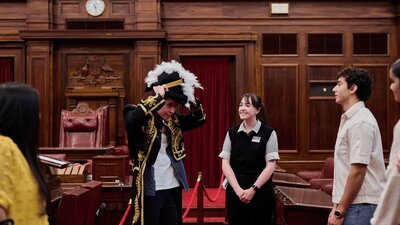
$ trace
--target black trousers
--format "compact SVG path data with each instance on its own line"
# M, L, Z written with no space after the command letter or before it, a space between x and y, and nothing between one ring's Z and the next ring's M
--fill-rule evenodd
M145 196L144 201L144 219L145 225L182 225L182 188L180 187L171 189L156 191L156 196Z
M226 193L226 206L228 215L228 219L229 225L268 225L272 224L272 216L274 211L275 205L275 197L272 184L266 184L257 191L250 203L246 204L240 201L239 197L236 194L229 184ZM248 186L243 186L244 188L248 188Z

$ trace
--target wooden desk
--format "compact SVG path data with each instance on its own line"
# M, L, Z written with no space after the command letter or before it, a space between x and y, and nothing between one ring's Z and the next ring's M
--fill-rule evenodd
M309 183L301 178L294 174L288 173L274 172L273 178L272 179L274 184L277 185L293 187L301 187L306 188L311 186Z
M96 217L94 225L102 225L119 224L126 209L131 195L132 177L128 177L125 181L126 183L117 184L103 183L102 186L100 199L99 204L104 203L106 204L105 208L99 211L99 215ZM58 206L59 206L62 193L52 196L48 212L50 223L50 225L56 225L56 218L58 211ZM65 191L81 185L83 183L61 183L62 190ZM129 215L123 225L132 225L132 219Z
M105 209L101 210L98 217L96 219L95 225L100 225L119 224L125 211L127 208L129 200L131 196L132 177L129 177L126 181L126 183L120 185L114 184L103 183L101 194L100 204L105 202L106 206ZM132 217L128 216L124 224L125 225L132 225Z
M313 225L326 225L329 214L331 211L333 203L332 202L332 197L325 193L319 190L310 189L304 188L300 188L280 186L276 186L275 189L276 200L275 223L278 225L309 225L311 220Z
M275 172L287 173L285 172L287 171L278 165L276 165L275 168Z
M66 160L76 162L83 162L95 156L100 155L111 154L111 153L114 148L114 146L104 146L106 147L94 148L89 148L91 147L83 148L84 147L80 148L58 147L40 147L39 149L39 153L42 154L66 154Z

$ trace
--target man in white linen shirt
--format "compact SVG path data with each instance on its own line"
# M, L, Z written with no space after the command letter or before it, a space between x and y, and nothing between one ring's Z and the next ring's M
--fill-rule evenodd
M333 89L335 96L336 103L342 106L344 113L342 114L335 146L334 161L334 179L332 196L333 208L328 219L328 225L369 225L377 205L385 183L385 170L380 131L376 120L370 110L365 107L364 102L370 97L372 86L372 80L367 70L360 68L345 68L338 73L337 85Z

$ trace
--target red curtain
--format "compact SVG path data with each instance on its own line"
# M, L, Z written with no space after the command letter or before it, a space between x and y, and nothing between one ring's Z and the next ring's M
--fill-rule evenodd
M3 83L8 82L13 80L13 65L14 59L12 58L0 58L0 83Z
M229 57L186 57L182 59L182 63L186 69L195 74L205 90L196 90L195 95L201 100L206 116L207 121L205 125L197 129L184 133L184 140L187 157L185 163L189 184L192 188L195 185L198 171L202 171L204 183L207 187L218 187L222 171L221 166L221 161L218 156L222 148L223 143L227 130L231 125L231 116L230 89L229 85L230 81L230 68Z

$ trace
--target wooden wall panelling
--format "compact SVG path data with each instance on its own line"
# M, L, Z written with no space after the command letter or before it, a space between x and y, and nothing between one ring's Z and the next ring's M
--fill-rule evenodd
M40 103L41 120L40 123L40 146L47 146L51 143L52 137L54 130L52 129L53 125L53 113L52 109L53 105L53 95L52 91L53 80L51 75L53 66L53 60L52 43L47 41L27 41L26 45L27 53L27 61L26 82L30 84L38 90Z
M124 25L125 30L133 30L136 22L135 9L135 1L127 0L120 0L116 1L110 0L104 0L105 4L105 11L100 16L94 17L91 16L86 12L85 7L86 1L78 0L58 0L54 3L53 8L55 17L54 18L54 29L66 29L66 20L70 19L84 21L97 21L101 20L104 21L110 19L120 19L124 21ZM146 5L141 8L149 11L147 7L151 7Z
M26 22L27 26L27 29L34 30L46 30L50 29L53 22L53 1L33 0L29 0L31 1L27 1L27 18Z
M274 128L277 134L281 158L281 162L284 163L284 161L294 157L299 153L299 148L298 144L300 136L298 130L299 123L298 84L299 81L298 76L298 65L291 65L263 64L263 77L262 81L263 91L262 99L266 110L268 123ZM292 154L296 154L293 156L289 156Z
M20 29L25 29L26 25L27 13L26 14L27 8L27 4L22 2L5 3L1 2L0 5L0 42L15 41L20 41L19 37L19 33L18 33Z
M144 92L145 88L145 84L144 81L149 71L154 69L157 64L161 63L161 47L158 41L136 41L134 48L134 57L131 61L134 63L131 63L132 67L134 73L129 77L127 84L127 103L132 104L137 104L144 96L150 94Z
M208 44L180 43L178 44L174 43L168 45L168 59L170 60L174 59L179 61L180 58L186 56L229 56L233 58L231 74L232 78L230 82L232 86L231 88L232 96L230 100L232 103L232 118L235 120L231 122L234 124L239 121L237 110L237 103L242 94L246 92L256 92L261 93L261 91L256 89L256 84L259 79L256 77L255 70L255 64L248 60L248 54L254 54L254 52L248 52L248 46L249 42L245 43L230 43ZM250 70L252 74L249 73Z
M139 0L134 2L136 3L135 7L135 11L136 23L134 27L134 29L141 30L157 30L161 28L161 9L160 2L162 1L154 0Z
M378 123L381 132L383 148L386 156L389 150L392 139L392 131L395 124L390 124L390 118L394 116L389 114L390 110L389 110L391 103L388 101L390 100L389 95L390 89L389 91L390 82L388 73L390 64L354 64L353 66L359 67L367 69L374 80L373 84L372 91L370 98L365 102L367 108L369 108L374 115Z
M2 44L4 45L0 45L0 58L3 57L9 57L14 59L14 69L13 73L15 82L16 81L25 82L25 47L21 44Z
M332 89L337 84L337 74L344 66L341 64L309 64L307 67L307 71L309 86L308 85L309 91L308 101L309 109L308 124L309 146L308 144L309 153L327 153L332 156L336 139L340 118L342 111L341 107L336 103Z

